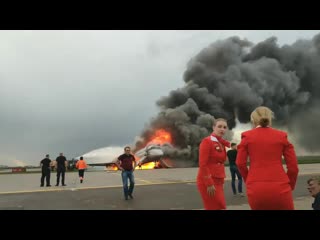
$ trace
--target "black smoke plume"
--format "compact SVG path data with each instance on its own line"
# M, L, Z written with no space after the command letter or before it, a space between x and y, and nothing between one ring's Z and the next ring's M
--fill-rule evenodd
M209 135L212 131L212 122L214 118L227 118L230 130L236 126L236 118L242 123L250 122L250 113L257 107L263 105L271 108L275 114L274 126L287 129L296 139L298 144L309 151L319 151L320 128L317 124L320 118L320 33L311 40L298 40L292 45L278 46L275 36L257 44L235 37L217 41L202 50L188 62L184 77L185 86L170 92L169 96L163 97L156 104L161 108L158 114L143 131L141 136L143 140L136 143L136 147L139 148L146 144L156 129L164 129L172 133L174 149L166 149L167 155L173 159L196 164L198 148L201 139ZM226 138L232 139L232 130Z

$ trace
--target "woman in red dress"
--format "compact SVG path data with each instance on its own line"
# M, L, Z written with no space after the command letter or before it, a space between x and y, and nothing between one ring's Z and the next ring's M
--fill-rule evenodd
M251 121L253 125L253 129L242 133L241 138L241 142L238 146L238 151L236 163L240 172L244 179L246 186L249 205L254 210L293 210L294 208L292 193L295 187L298 174L298 167L297 160L293 145L288 141L286 132L277 130L271 127L273 113L269 108L260 106L251 113ZM287 167L287 171L285 171L281 161L283 155ZM250 166L249 171L247 165L247 160L249 156Z
M226 205L223 188L224 180L225 176L225 170L224 163L226 160L226 152L225 147L230 147L230 142L227 141L221 138L225 133L227 129L227 120L220 118L214 121L213 129L213 133L209 136L203 139L200 145L199 150L199 169L197 177L197 186L202 198L203 203L206 210L219 210L226 209Z

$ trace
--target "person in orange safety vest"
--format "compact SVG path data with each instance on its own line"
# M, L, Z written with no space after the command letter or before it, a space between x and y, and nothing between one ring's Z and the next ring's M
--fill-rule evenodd
M80 181L80 183L83 183L84 177L84 172L86 168L87 170L87 165L85 161L85 159L84 161L82 156L81 156L79 161L76 163L76 167L78 170Z

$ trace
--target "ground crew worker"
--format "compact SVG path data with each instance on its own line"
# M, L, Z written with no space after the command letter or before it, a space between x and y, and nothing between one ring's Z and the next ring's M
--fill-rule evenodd
M40 164L42 171L41 179L41 183L40 187L43 187L44 185L44 180L46 177L46 185L47 187L51 187L50 182L50 166L51 160L49 158L49 154L47 154L45 158L42 160L41 160Z
M56 159L57 176L57 181L56 186L59 186L60 178L60 174L62 177L62 186L66 186L65 181L65 173L67 166L67 160L65 156L63 156L63 153L60 153L60 157L59 155Z
M85 161L85 159L84 161L82 156L81 156L79 161L76 163L76 167L78 170L80 181L80 183L83 183L84 177L84 172L86 168L87 170L87 165Z

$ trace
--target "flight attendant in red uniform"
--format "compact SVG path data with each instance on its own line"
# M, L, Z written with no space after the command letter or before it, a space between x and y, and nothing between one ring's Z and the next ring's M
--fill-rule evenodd
M273 113L269 108L260 106L251 113L251 120L253 124L253 129L242 133L241 138L241 142L238 146L238 151L236 163L240 172L244 179L246 186L249 206L254 210L293 210L294 208L292 193L295 187L298 174L298 169L297 160L293 145L288 141L286 132L277 130L271 127ZM286 172L282 164L282 157L283 155L287 168ZM247 160L249 156L250 166L249 171L247 165Z
M226 205L223 188L224 178L226 177L225 172L224 162L226 161L226 152L225 147L230 147L230 142L227 141L221 138L225 133L227 129L227 120L220 118L214 121L213 129L213 133L209 136L203 139L200 145L199 150L199 169L197 177L197 186L203 201L204 207L207 210L219 210L226 209Z

